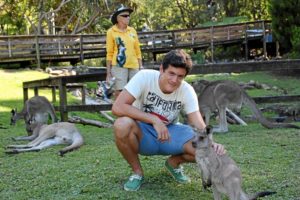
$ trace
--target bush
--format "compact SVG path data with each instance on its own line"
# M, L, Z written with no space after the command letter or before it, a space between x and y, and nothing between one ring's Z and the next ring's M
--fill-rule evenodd
M292 35L291 40L292 46L292 50L290 54L290 57L294 59L300 58L300 26L295 26L293 27L292 28Z
M199 51L195 54L191 54L191 57L195 65L196 64L204 64L205 62L205 56L203 52L201 51Z
M214 53L214 59L215 61L219 61L223 62L224 61L231 61L235 59L243 59L243 57L241 51L241 47L238 45L233 45L235 46L223 47L216 47Z

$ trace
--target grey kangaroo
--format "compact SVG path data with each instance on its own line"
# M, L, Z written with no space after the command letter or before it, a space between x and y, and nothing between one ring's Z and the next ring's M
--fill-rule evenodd
M11 119L11 125L15 125L16 121L20 119L24 119L25 120L26 128L27 132L30 133L29 128L27 122L33 118L34 117L37 122L47 124L48 122L48 115L50 115L53 124L54 123L58 121L57 115L56 117L55 111L53 105L49 102L47 98L43 96L34 96L26 101L24 106L21 112L17 112L17 109L12 109L11 114L12 114ZM17 140L21 139L25 140L30 140L30 137L29 139L25 138L16 138Z
M270 129L275 128L295 128L300 129L299 126L287 123L273 123L267 120L263 115L252 98L247 94L243 88L239 86L236 82L228 80L220 80L211 82L204 80L191 83L198 95L199 104L200 110L205 119L205 123L209 125L210 115L217 110L219 115L219 127L214 129L215 132L228 132L228 126L226 118L226 109L240 110L243 103L248 106L254 115L261 124L265 127Z
M51 117L52 123L54 123L58 121L56 114L55 116L55 111L53 106L46 97L42 96L34 96L26 101L24 106L21 112L17 112L17 110L16 109L12 109L11 114L12 112L11 121L11 125L15 125L16 121L20 119L30 120L33 116L34 117L36 121L42 122L46 122L47 124L48 118L48 113Z
M242 183L242 179L240 170L234 161L227 155L217 155L212 146L212 126L208 126L203 130L195 130L197 134L196 138L192 141L192 145L196 148L196 153L195 157L197 164L200 169L202 177L202 183L204 190L211 186L213 191L214 200L222 200L221 195L222 193L228 196L230 200L252 200L268 195L274 194L275 192L266 191L257 193L253 195L248 195L243 191L241 187Z
M54 145L64 144L68 144L68 146L59 151L59 155L62 156L68 152L76 149L83 145L84 141L82 136L74 124L67 122L61 122L55 123L48 125L36 122L30 122L30 127L33 131L33 134L38 136L34 140L24 145L10 145L6 147L9 149L4 152L10 154L15 154L23 152L35 151L39 151Z

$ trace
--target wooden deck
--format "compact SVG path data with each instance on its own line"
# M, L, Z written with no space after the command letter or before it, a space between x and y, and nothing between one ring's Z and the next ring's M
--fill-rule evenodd
M76 63L85 59L105 57L106 53L106 34L90 34L88 35L54 35L4 36L0 36L0 63L25 62L38 62L36 63L55 61L55 62L70 61ZM189 29L171 30L148 32L138 32L141 45L142 52L150 52L154 54L158 53L167 52L172 49L181 48L198 49L210 47L213 49L214 45L240 43L245 45L245 49L252 40L261 41L265 45L267 37L271 32L270 21L257 21L253 22L234 24L228 25Z

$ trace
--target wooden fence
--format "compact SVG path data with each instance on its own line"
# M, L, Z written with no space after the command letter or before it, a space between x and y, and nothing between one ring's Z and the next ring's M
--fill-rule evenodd
M85 59L105 57L106 53L106 47L105 34L88 34L86 35L54 35L4 36L0 36L0 63L23 62L30 61L34 61L38 63L53 61L68 61L81 62ZM189 29L171 30L148 32L138 32L142 51L155 53L166 52L172 49L179 48L190 48L195 49L211 47L213 51L214 45L241 42L245 43L246 46L248 41L265 38L271 32L270 21L258 21L254 22L241 23L228 25Z

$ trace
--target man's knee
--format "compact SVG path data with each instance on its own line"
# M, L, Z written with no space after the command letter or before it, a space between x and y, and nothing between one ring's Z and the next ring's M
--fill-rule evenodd
M121 118L117 118L113 125L115 137L117 138L121 138L128 137L133 127L134 122L135 124L134 120L128 117L119 117Z

